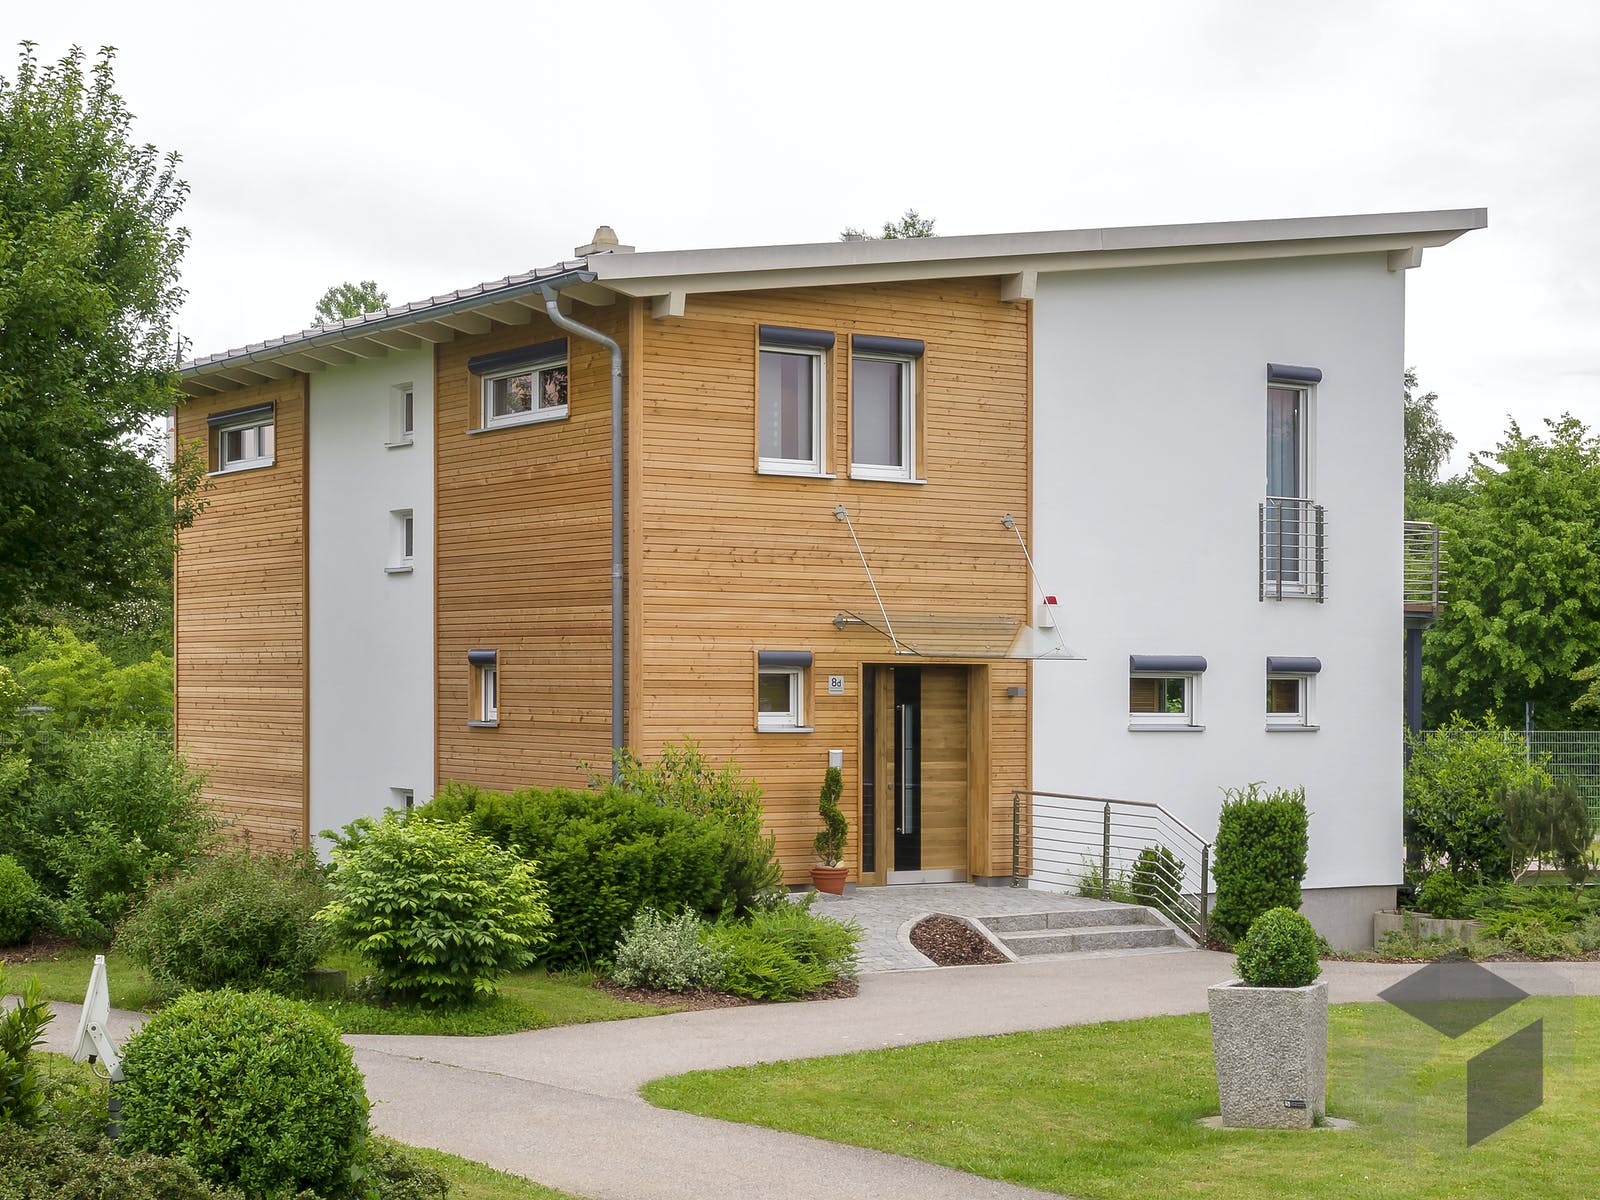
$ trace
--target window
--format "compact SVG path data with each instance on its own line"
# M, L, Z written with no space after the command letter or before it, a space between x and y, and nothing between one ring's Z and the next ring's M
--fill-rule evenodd
M1266 695L1266 721L1268 730L1291 729L1315 729L1311 716L1313 682L1321 667L1320 660L1311 658L1268 657L1267 662Z
M389 563L385 571L390 574L409 573L414 568L415 523L412 510L393 510L390 514L390 546Z
M469 370L481 379L481 427L488 428L566 418L569 412L567 345L565 339L469 359Z
M821 475L825 469L824 395L827 351L833 347L834 335L826 332L760 326L758 398L758 466L762 472Z
M807 732L805 706L806 682L812 659L810 652L784 651L763 651L758 654L757 697L757 729L763 731Z
M1279 594L1288 590L1298 596L1314 586L1317 572L1320 535L1319 509L1311 502L1310 471L1311 388L1322 380L1322 372L1317 368L1268 364L1266 495L1261 517L1263 583Z
M220 414L209 419L211 438L211 456L212 471L218 473L273 465L275 450L275 427L273 406L269 404L225 414Z
M467 724L474 727L494 727L499 723L498 655L496 650L470 650L467 655L471 672L471 715Z
M852 339L851 419L851 476L861 478L910 481L915 475L916 411L916 364L922 353L923 343L907 339L855 335Z
M413 444L415 431L415 392L412 383L397 384L391 389L388 440L385 444L392 448Z
M414 790L407 788L390 788L391 800L390 807L409 813L414 809Z
M1198 710L1200 678L1206 668L1206 660L1199 656L1132 655L1130 661L1128 710L1130 730L1199 729Z

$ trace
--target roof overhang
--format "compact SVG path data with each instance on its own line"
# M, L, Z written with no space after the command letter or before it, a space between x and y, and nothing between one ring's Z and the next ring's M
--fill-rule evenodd
M1417 266L1423 249L1446 244L1466 232L1487 226L1485 208L1420 212L906 239L850 241L796 245L597 255L588 260L599 284L625 296L654 299L657 316L682 315L684 298L689 294L970 277L1002 277L1004 300L1029 300L1040 273L1356 254L1386 254L1392 271Z
M274 380L449 341L459 333L482 334L500 326L526 325L545 310L545 291L549 288L594 304L614 302L615 292L594 287L595 275L581 262L569 262L292 334L186 362L178 370L185 393L201 397Z

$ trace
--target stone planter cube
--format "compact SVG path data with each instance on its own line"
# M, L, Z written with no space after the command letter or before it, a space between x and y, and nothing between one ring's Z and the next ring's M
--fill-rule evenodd
M1253 1128L1309 1128L1326 1116L1326 1064L1328 1033L1328 993L1325 979L1300 988L1252 988L1235 979L1208 988L1208 1002L1223 1126Z

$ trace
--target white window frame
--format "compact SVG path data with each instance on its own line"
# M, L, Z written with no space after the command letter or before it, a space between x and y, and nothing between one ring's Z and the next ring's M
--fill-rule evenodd
M216 469L209 473L217 475L272 466L275 462L275 410L264 415L260 414L235 421L219 423L209 433L214 440ZM256 442L258 453L252 457L245 457L229 462L225 456L225 439L229 433L256 430ZM273 429L274 449L272 453L260 454L260 431L264 428Z
M806 669L801 667L760 667L757 673L757 726L760 731L772 732L776 731L791 732L805 731L805 687ZM760 706L761 681L769 676L783 676L789 680L790 707L784 712L762 712Z
M825 477L826 448L824 395L827 376L827 351L819 348L763 342L758 345L757 372L756 436L758 457L758 472L765 474ZM768 353L801 356L811 359L811 413L813 453L810 459L790 459L760 456L762 410L761 385L761 358Z
M415 805L415 796L414 789L398 787L390 787L391 801L390 807L408 813L412 811Z
M415 439L415 388L411 382L395 384L391 389L389 413L389 436L385 444L389 449L412 445Z
M390 545L389 562L385 569L387 574L401 574L413 572L414 566L415 531L414 510L390 510Z
M1316 495L1313 458L1316 384L1269 381L1266 389L1293 392L1298 395L1298 425L1295 449L1299 496L1281 496L1274 492L1270 478L1264 477L1264 494L1268 505L1283 501L1299 502L1293 510L1298 525L1288 535L1282 532L1284 508L1268 513L1269 528L1276 522L1275 536L1292 540L1295 547L1292 567L1286 562L1285 578L1280 582L1276 573L1276 563L1264 572L1264 580L1275 592L1280 589L1284 596L1309 596L1317 590L1309 551L1316 532L1302 523Z
M569 415L571 378L567 354L563 354L483 374L480 378L482 428L487 429L566 419ZM495 382L527 375L534 376L530 393L535 397L535 406L526 412L496 415L493 411L492 389ZM557 369L567 371L567 403L547 408L538 408L537 399L544 386L543 375Z
M1184 710L1178 713L1162 712L1152 713L1131 711L1131 701L1128 705L1128 729L1140 731L1179 730L1195 730L1203 728L1199 719L1201 674L1197 672L1153 672L1135 671L1128 674L1130 689L1132 681L1140 679L1181 680L1184 690Z
M915 457L916 437L917 356L874 353L853 353L851 387L851 477L872 480L907 482L917 480ZM858 396L855 383L854 364L858 361L875 361L895 363L901 367L901 451L902 465L898 467L856 462L855 416Z
M1299 711L1292 713L1275 713L1268 711L1264 714L1268 730L1313 730L1317 727L1312 718L1315 674L1269 672L1266 678L1269 682L1279 680L1290 680L1298 682Z
M475 715L471 723L482 726L496 726L499 720L498 667L498 662L473 666L473 702Z

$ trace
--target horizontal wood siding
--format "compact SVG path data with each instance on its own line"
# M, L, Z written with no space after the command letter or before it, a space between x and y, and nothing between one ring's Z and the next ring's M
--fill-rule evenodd
M858 628L840 633L830 622L840 610L876 611L871 589L846 527L831 515L836 504L846 505L890 611L1028 615L1030 584L1016 538L999 524L1007 510L1028 528L1028 316L1026 306L1000 302L996 280L965 280L690 297L685 318L645 321L639 358L644 396L639 483L640 728L633 740L648 755L668 741L694 736L717 758L734 757L765 789L768 820L791 883L808 878L818 793L831 748L844 752L852 876L858 863L861 665L893 659L884 637ZM834 480L759 475L755 472L757 328L760 323L833 331L838 343L829 357L825 446ZM855 332L921 339L927 344L917 379L923 431L917 466L927 484L852 481L848 476L849 335ZM967 865L974 874L1006 874L1010 868L1010 792L1027 781L1027 702L1004 693L1026 682L1027 664L1001 661L990 668L989 779L980 785L992 804L970 842L987 853ZM807 717L812 733L756 733L754 726L754 651L812 650ZM826 693L830 673L846 677L844 696Z
M176 418L178 439L206 444L209 415L271 402L275 407L275 461L273 466L216 476L204 495L205 509L181 536L175 575L176 737L192 766L207 773L204 795L230 823L230 833L261 849L286 849L307 844L306 439L307 382L304 375L181 405Z
M440 344L436 354L436 692L438 780L465 779L496 788L583 784L586 761L604 773L610 760L610 356L602 345L570 336L567 418L470 433L480 426L480 381L467 370L468 358L567 336L540 314L529 324ZM470 649L498 650L499 727L469 728ZM621 303L609 308L576 307L576 319L625 342L629 307Z

